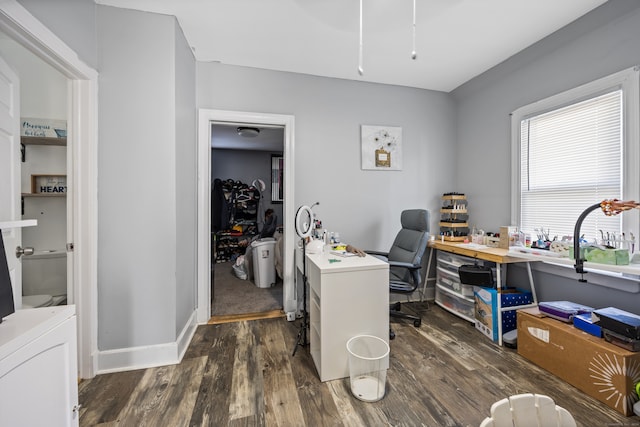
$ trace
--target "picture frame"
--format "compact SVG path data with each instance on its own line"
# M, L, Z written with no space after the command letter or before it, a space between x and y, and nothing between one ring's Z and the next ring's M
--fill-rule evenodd
M361 168L364 170L402 170L402 127L386 126L361 125Z
M272 171L271 180L271 201L274 203L282 203L284 199L284 157L280 155L272 155L271 160L271 167Z

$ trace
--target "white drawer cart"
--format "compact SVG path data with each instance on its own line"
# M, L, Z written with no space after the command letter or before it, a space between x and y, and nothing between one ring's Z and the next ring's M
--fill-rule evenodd
M443 308L472 323L475 323L474 313L475 305L473 286L462 284L459 278L458 267L464 264L473 264L475 259L438 251L437 256L435 298L435 302Z
M309 304L310 326L309 334L310 352L321 381L328 381L349 376L347 342L351 338L358 335L371 335L384 339L388 344L389 336L389 271L388 264L372 256L360 257L342 257L325 253L307 255L306 269L309 288Z

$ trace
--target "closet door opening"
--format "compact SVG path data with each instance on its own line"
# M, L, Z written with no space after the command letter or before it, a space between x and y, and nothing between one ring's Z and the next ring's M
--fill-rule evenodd
M274 316L283 310L283 265L284 225L282 168L284 148L284 127L280 125L271 125L247 123L211 122L211 233L211 308L212 322L234 319Z
M293 193L295 177L294 164L294 117L289 115L201 109L198 122L198 168L199 172L198 191L198 277L197 318L199 323L209 323L212 313L212 302L218 298L220 289L216 276L217 271L224 258L218 258L221 252L229 248L221 244L219 238L226 237L218 234L222 226L218 223L221 210L214 207L216 213L212 215L214 187L216 177L221 188L226 182L227 190L234 191L234 186L249 193L241 196L241 214L245 216L242 224L231 224L231 228L236 225L235 237L252 234L251 238L242 241L242 245L235 255L246 255L250 244L256 241L265 226L275 220L276 229L282 234L273 234L277 242L278 255L266 242L264 247L260 247L260 261L270 263L262 256L267 253L279 262L276 283L281 280L282 292L277 311L281 316L283 312L293 319L297 308L297 298L295 288L294 251L295 242ZM265 134L274 133L274 146L262 145L256 148L260 133ZM231 137L238 138L240 133L251 136L241 136L245 152L253 152L254 159L248 159L249 153L239 154L240 148L238 144L234 146ZM239 279L259 292L273 288L268 281L265 286L256 286L255 281ZM231 278L236 275L228 264L225 271ZM277 197L272 197L272 183L278 186ZM257 201L262 202L260 206L255 201L257 189L260 194ZM241 244L237 240L230 243L238 248ZM277 159L278 168L273 168L273 159ZM256 224L251 233L247 233L253 222ZM219 150L225 150L227 161ZM256 309L243 307L242 311ZM255 195L249 204L250 194ZM264 216L269 209L269 217ZM218 137L225 141L217 142ZM225 133L229 138L222 138ZM238 128L253 128L248 130Z

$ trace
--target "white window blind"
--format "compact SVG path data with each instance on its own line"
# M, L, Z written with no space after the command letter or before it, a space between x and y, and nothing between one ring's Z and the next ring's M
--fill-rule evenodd
M623 93L619 88L606 93L550 111L524 118L520 123L520 228L536 237L536 229L548 230L551 237L572 236L577 218L588 207L605 199L622 199L623 189ZM580 230L588 240L601 239L601 234L614 233L619 237L623 231L621 215L609 217L595 213L586 217Z

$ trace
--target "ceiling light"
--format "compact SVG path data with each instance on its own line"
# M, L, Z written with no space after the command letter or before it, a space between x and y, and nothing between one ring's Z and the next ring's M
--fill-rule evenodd
M253 127L238 127L237 130L238 135L243 136L241 137L252 138L258 136L260 132L260 129Z

